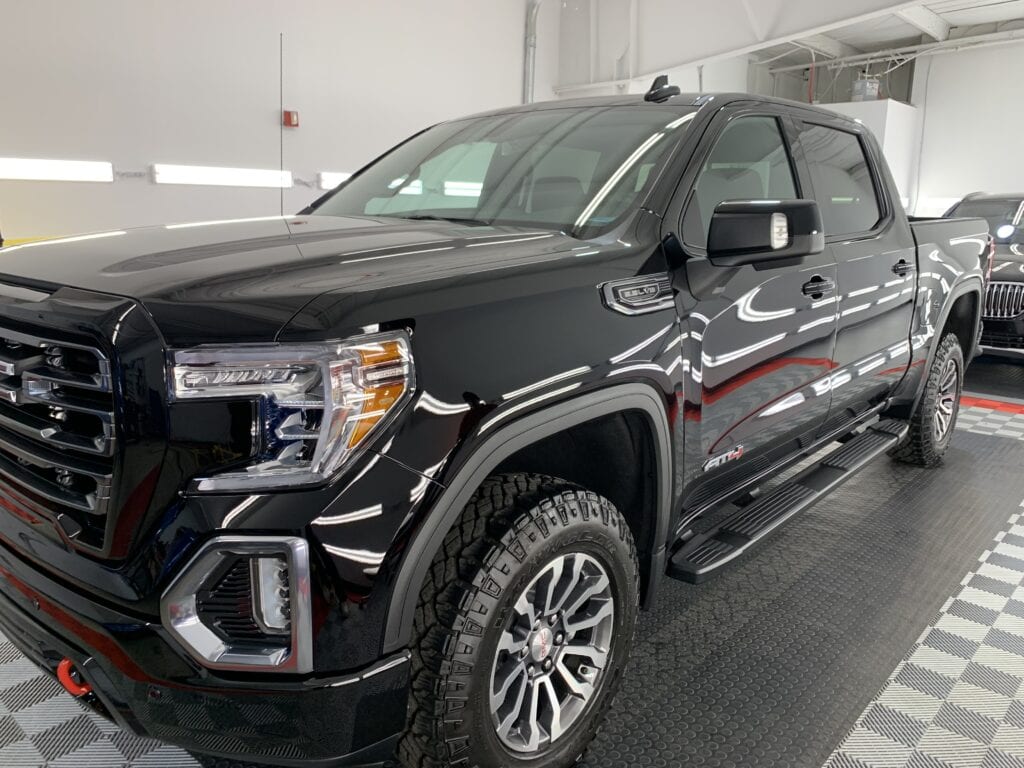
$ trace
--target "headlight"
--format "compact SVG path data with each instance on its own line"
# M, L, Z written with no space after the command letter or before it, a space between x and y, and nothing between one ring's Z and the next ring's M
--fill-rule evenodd
M275 344L252 344L228 346L204 346L172 353L171 399L256 398L260 400L258 431L261 445L258 460L243 470L231 471L198 480L199 491L230 491L320 483L329 479L411 394L415 385L408 336L403 332L362 337L336 343L283 345Z

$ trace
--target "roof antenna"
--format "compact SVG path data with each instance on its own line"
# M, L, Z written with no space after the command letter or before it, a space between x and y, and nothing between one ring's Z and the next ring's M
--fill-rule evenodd
M680 90L678 86L670 86L668 83L668 76L663 74L656 77L650 89L644 96L644 100L648 102L662 102L672 97L680 94Z

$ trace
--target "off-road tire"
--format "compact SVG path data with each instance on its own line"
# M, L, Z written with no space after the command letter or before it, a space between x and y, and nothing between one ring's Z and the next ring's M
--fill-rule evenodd
M596 734L619 685L632 638L639 602L639 574L635 545L626 521L610 501L575 485L551 477L528 474L509 474L488 478L474 494L434 560L422 587L415 616L409 720L397 754L404 768L525 768L562 768L577 762ZM615 610L611 649L600 689L566 735L527 758L508 749L498 738L490 712L489 690L497 643L517 597L550 560L568 552L581 552L599 560L610 578Z
M958 337L953 333L948 333L942 337L929 371L921 399L909 422L910 431L905 441L891 452L892 457L901 462L928 467L939 463L947 449L954 433L959 407L959 395L962 390L965 367L963 353ZM938 407L942 374L951 359L956 366L958 379L956 396L949 426L940 440L936 436L934 427L935 413Z

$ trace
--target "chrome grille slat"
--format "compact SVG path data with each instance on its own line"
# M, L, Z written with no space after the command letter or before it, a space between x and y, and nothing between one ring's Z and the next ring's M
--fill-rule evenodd
M109 392L110 388L109 378L101 375L84 375L63 371L47 366L41 366L25 371L22 375L23 386L33 383L41 383L69 386L96 391Z
M45 479L31 473L26 473L18 463L0 454L0 475L8 480L42 498L90 514L102 514L100 507L109 498L110 476L104 478L105 484L97 487L97 492L88 494L67 491Z
M0 375L7 376L14 376L19 375L25 370L46 362L44 356L38 353L38 349L34 348L17 349L0 351Z
M98 406L87 401L62 393L57 393L50 390L38 393L21 392L21 402L33 402L61 407L66 410L87 414L100 420L105 424L113 425L113 415L111 411L105 410ZM0 395L3 391L3 383L0 381ZM0 401L6 398L0 397Z
M30 438L56 446L104 456L112 455L114 443L111 424L105 425L102 435L92 438L66 431L60 427L54 426L52 421L10 406L0 401L0 426Z
M76 456L68 452L40 444L28 438L23 437L0 427L0 451L9 453L29 464L46 469L63 469L78 475L95 479L103 478L109 476L109 471L102 463L83 456Z
M22 397L22 389L19 380L15 379L0 380L0 400L12 403L17 403L21 401Z
M0 324L0 492L13 504L52 517L64 535L75 540L76 544L102 551L106 545L107 513L112 491L117 437L110 360L100 348L75 340L23 328L12 329Z
M988 287L986 295L984 317L990 319L1012 319L1024 313L1024 282L991 282Z

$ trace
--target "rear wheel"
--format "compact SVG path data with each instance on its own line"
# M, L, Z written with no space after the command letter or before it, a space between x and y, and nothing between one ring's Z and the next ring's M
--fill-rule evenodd
M638 568L633 540L625 520L608 500L571 484L544 476L517 474L491 478L477 491L431 566L417 609L410 719L398 756L407 768L453 766L557 768L573 764L593 739L617 688L632 639L638 607Z
M910 430L907 440L891 454L898 460L922 466L933 466L940 461L952 438L958 413L964 374L964 358L958 337L953 333L948 333L942 338L930 369L922 397L910 421Z

